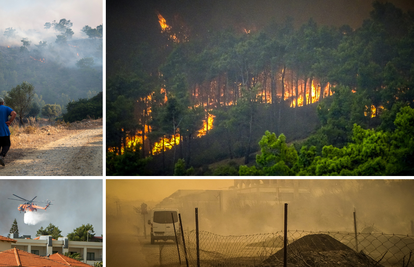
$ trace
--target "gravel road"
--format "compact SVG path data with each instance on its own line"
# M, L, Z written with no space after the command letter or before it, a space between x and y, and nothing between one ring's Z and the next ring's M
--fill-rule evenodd
M6 166L0 166L0 176L103 176L103 130L101 125L100 127L91 129L76 130L71 134L29 152L23 157L13 161L8 164L5 158Z

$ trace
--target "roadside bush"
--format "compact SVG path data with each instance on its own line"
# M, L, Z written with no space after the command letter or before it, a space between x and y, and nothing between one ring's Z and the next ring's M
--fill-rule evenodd
M103 110L102 101L103 103L102 95L102 91L95 96L89 100L85 99L80 99L77 101L69 102L66 107L67 113L63 114L63 119L69 122L80 121L89 117L97 119L97 118L101 118L103 113L102 108Z
M37 130L38 129L34 126L28 125L30 126L25 127L23 131L24 133L28 134L32 134L36 132Z

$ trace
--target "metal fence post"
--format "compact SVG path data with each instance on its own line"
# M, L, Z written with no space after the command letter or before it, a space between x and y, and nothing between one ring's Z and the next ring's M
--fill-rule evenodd
M199 251L200 253L199 248L199 233L198 216L198 208L195 208L195 214L196 230L196 244L197 260L197 267L200 267L200 256Z
M282 266L287 267L287 219L288 205L289 204L285 203L284 210L284 265Z
M174 230L175 238L175 242L177 247L179 262L181 266L181 261L179 248L177 236L176 231L174 219L173 212L171 212L172 222Z
M356 216L356 211L354 207L353 217L354 215L354 226L355 236L356 250L358 253L358 244L357 231Z
M184 250L185 260L186 258L186 263L187 267L189 267L188 259L186 249L184 234L182 222L181 218L181 214L178 214L179 218L180 225L182 237Z

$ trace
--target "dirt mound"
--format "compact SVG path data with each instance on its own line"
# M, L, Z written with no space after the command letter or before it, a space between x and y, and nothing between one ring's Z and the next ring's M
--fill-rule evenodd
M288 261L288 266L302 267L317 266L377 266L381 266L362 252L358 253L352 249L328 235L322 234L316 234L312 235L308 235L301 238L288 245L287 249ZM262 263L261 267L279 266L283 266L284 249L282 249L271 256Z

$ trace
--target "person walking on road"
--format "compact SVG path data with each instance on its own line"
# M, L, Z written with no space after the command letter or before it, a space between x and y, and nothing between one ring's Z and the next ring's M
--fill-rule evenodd
M0 149L1 147L0 156L0 165L5 166L4 159L11 145L10 138L10 132L9 127L15 118L17 114L13 109L4 105L4 99L0 97ZM9 118L10 115L10 120Z

